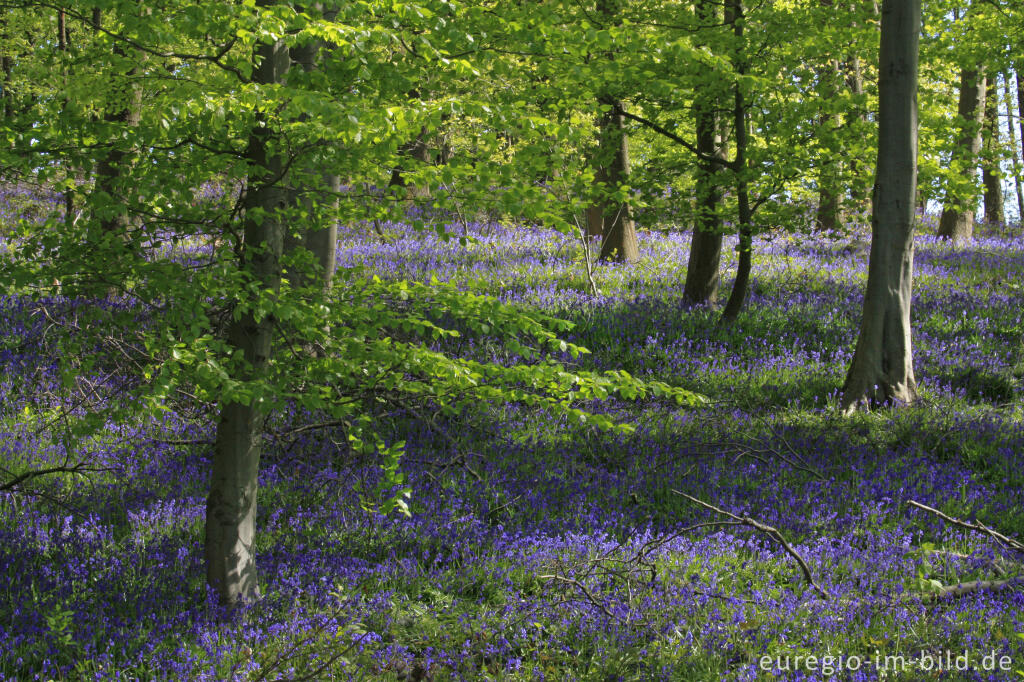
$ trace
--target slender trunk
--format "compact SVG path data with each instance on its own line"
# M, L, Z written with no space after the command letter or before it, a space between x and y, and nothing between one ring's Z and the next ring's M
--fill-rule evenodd
M590 237L602 237L604 220L603 207L600 205L587 207L586 212L587 235ZM596 172L595 175L595 183L600 182L604 180L598 180Z
M722 201L722 194L716 177L717 165L699 158L695 180L695 219L683 295L684 302L691 305L714 304L717 298L720 282L720 267L723 230L720 208ZM697 152L707 157L715 156L724 160L726 152L725 146L718 134L720 127L715 98L706 92L696 92L694 100ZM699 0L696 7L698 22L708 23L716 18L715 3L711 0Z
M741 81L746 72L745 56L738 52L736 59L737 81L734 85L734 106L733 110L735 143L736 149L733 165L735 172L739 229L739 242L737 248L738 254L737 275L719 324L729 324L736 320L748 296L752 254L752 212L750 207L746 155L748 143L748 109L743 95ZM743 50L743 15L742 0L727 0L727 11L731 16L734 34L737 38L737 50Z
M1008 138L1011 150L1014 181L1018 208L1018 224L1024 225L1024 191L1022 187L1020 150L1024 148L1024 139L1020 148L1017 144L1017 135L1014 129L1014 108L1011 90L1011 72L1007 71L1003 82L1004 88L1004 98L1008 116Z
M997 75L993 75L987 82L985 112L985 153L983 165L984 205L984 221L990 225L1001 225L1005 223L1004 200L1000 168L1001 162L1001 148L999 114L999 105Z
M606 114L602 126L601 136L602 158L611 158L605 170L607 181L607 187L616 189L629 182L630 164L628 150L628 136L625 129L625 120L621 112L622 103L609 98L603 102L613 108ZM630 205L626 202L616 203L606 202L604 208L604 220L602 246L599 258L603 260L614 260L620 262L633 262L639 259L638 243Z
M5 120L10 121L14 118L14 99L12 90L13 74L13 56L7 52L11 43L9 38L7 20L6 16L0 16L0 52L0 72L2 72L2 83L0 83L0 94L2 94L2 112Z
M263 416L255 399L243 403L228 399L222 402L217 428L206 513L205 552L208 582L224 605L231 606L258 597L258 589L254 547L257 490L260 453L259 435ZM240 254L240 266L257 283L259 292L276 292L280 286L284 228L280 215L287 202L287 194L280 182L285 163L279 152L273 151L273 135L262 113L251 132L246 154L251 168L244 199L244 240ZM259 379L269 366L274 321L268 316L255 317L253 305L246 305L228 328L228 345L241 353L245 363L233 378L243 383ZM259 44L256 50L257 65L252 80L259 84L281 83L287 69L287 49L279 42ZM270 0L259 0L263 6Z
M65 215L65 224L69 227L74 226L75 216L75 189L72 185L71 178L74 174L76 178L75 186L79 185L81 171L73 169L69 163L65 171L68 176L68 182L63 194L63 200ZM58 49L61 54L62 81L66 92L68 83L67 70L68 33L67 34L66 16L64 10L60 9L57 14L57 35ZM63 98L62 110L68 106L68 97Z
M851 155L849 162L851 182L850 195L850 217L861 223L870 213L870 195L866 183L862 183L859 179L862 174L861 169L869 168L869 159L859 159L856 155ZM856 55L851 55L846 64L846 83L851 93L859 98L864 95L864 83L863 70L860 58ZM846 115L847 123L851 124L856 120L866 124L868 119L867 112L859 107Z
M912 403L918 398L913 371L910 324L913 265L914 200L917 175L917 140L918 130L917 97L918 50L921 21L920 0L883 0L879 68L879 142L873 198L872 237L866 293L856 349L844 384L841 406L847 413L861 406L895 402Z
M838 90L836 82L839 78L839 66L837 60L829 59L819 72L819 92L822 100L825 104L818 123L820 139L827 158L819 158L818 169L818 201L814 223L815 230L832 233L836 231L840 223L838 178L840 174L841 155L836 144L835 130L838 126L839 116L832 112L831 102L837 96ZM822 7L833 8L833 0L820 0Z
M969 185L965 196L958 196L955 191L947 190L937 236L962 244L972 238L977 196L973 189L981 144L981 130L984 113L985 87L985 76L976 70L963 70L961 74L961 81L958 108L958 115L961 128L960 136L951 158L951 164L954 169L960 168Z
M306 236L306 247L313 253L321 273L323 285L326 289L331 287L336 268L337 256L338 225L336 217L339 201L338 197L341 187L341 179L339 175L327 173L324 177L325 190L333 196L328 196L328 201L331 205L330 215L325 226L309 231Z
M1024 161L1024 84L1021 77L1021 68L1015 68L1017 96L1017 105L1018 121L1021 143L1021 150L1022 161ZM1021 224L1024 225L1024 209L1022 209L1022 213L1019 217ZM1018 173L1018 179L1021 177Z
M630 166L628 140L623 112L624 104L612 92L602 91L598 97L598 103L608 110L601 116L599 140L599 166L605 183L604 192L616 191L629 182ZM603 225L600 259L622 262L633 262L639 259L638 242L629 201L613 202L606 198L602 200ZM596 8L599 15L609 24L620 25L621 0L597 0ZM607 59L611 60L615 57L609 52Z
M300 231L296 233L293 226L285 238L285 251L302 247L312 252L317 263L322 287L330 288L336 266L337 223L335 217L337 211L340 186L340 176L326 172L319 178L323 187L318 191L314 188L308 188L304 191L294 187L289 202L307 218L298 220ZM319 51L324 47L322 41L311 41L303 45L294 46L288 50L291 63L301 66L304 73L309 74L318 68ZM303 220L318 221L322 226L312 229ZM308 169L312 172L300 174L300 179L309 179L316 172ZM300 276L294 284L301 286L307 284ZM325 211L322 204L328 204L329 210ZM306 120L308 116L303 114L299 120ZM324 197L318 202L316 196ZM322 10L318 4L315 9Z
M415 161L417 165L422 166L431 164L430 149L427 143L428 130L426 126L423 126L415 139L399 148L399 156ZM429 187L417 186L410 186L404 175L405 169L400 165L392 169L392 173L387 187L401 187L406 189L407 196L419 198L425 198L430 196ZM418 92L414 96L419 97Z
M141 117L142 94L140 88L133 82L138 70L136 66L129 66L124 71L106 103L103 118L105 123L112 124L113 133L109 149L98 161L95 172L96 176L94 192L98 194L104 204L98 214L100 226L105 233L126 236L129 225L129 218L123 198L131 157L130 149L125 147L122 136L125 128L138 127ZM113 51L116 58L126 60L128 56L120 42L115 44ZM99 32L102 15L98 9L93 12L94 28Z

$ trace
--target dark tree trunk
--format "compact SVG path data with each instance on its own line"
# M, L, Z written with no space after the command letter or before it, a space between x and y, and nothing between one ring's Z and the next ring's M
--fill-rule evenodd
M599 259L623 262L633 262L639 259L638 242L629 201L614 202L606 196L629 182L630 169L627 133L623 114L624 105L616 95L603 88L598 95L598 103L605 110L600 117L599 144L595 177L603 183L601 204L602 222L602 242ZM597 0L596 10L606 24L621 25L621 0ZM605 58L613 60L615 55L608 53Z
M748 143L748 110L742 90L741 81L746 72L745 56L739 51L734 58L736 71L738 78L734 86L734 105L733 114L736 151L733 163L735 172L738 214L738 230L739 240L737 248L738 254L737 275L727 303L721 317L720 324L728 324L736 321L748 296L752 257L753 217L749 199L746 155ZM734 35L737 39L737 50L743 50L743 15L742 0L727 0L727 12L733 24Z
M254 541L260 452L259 433L263 416L256 401L240 402L227 400L222 403L216 436L206 514L205 549L208 582L224 605L231 606L258 597ZM241 266L259 285L259 291L278 291L280 283L284 228L280 215L287 202L287 193L279 182L285 162L278 152L271 152L273 132L265 125L256 125L251 133L246 154L251 168L244 199L244 241L241 252ZM274 320L267 316L255 318L251 307L246 307L239 318L231 323L228 330L228 345L242 353L245 365L234 378L244 382L258 379L269 365ZM254 82L261 84L280 83L287 71L287 49L279 42L258 45L256 56L259 63L253 75ZM259 0L264 6L269 0Z
M861 174L861 169L869 166L868 159L859 159L855 154L849 159L851 176L854 180L851 187L850 208L851 217L860 222L870 213L870 197L865 183L864 187L857 179ZM864 94L864 81L861 60L857 55L852 55L847 62L846 66L847 78L847 86L851 93L859 97ZM850 124L856 119L867 122L867 112L860 108L847 114L847 120Z
M69 182L63 193L63 200L65 215L65 223L69 228L73 226L75 221L75 189L70 186L70 177L79 176L75 179L80 181L81 171L73 168L68 163L65 170L68 175ZM58 9L57 20L57 37L58 49L61 54L62 62L62 79L64 87L67 88L67 72L66 55L69 46L65 12ZM62 108L66 108L69 100L65 96ZM76 180L75 185L79 184Z
M427 143L428 130L424 125L414 140L400 147L399 156L415 161L420 166L431 164L430 149ZM410 186L404 175L404 169L400 166L395 166L388 184L389 187L401 187L406 188L408 196L422 198L430 196L429 187Z
M717 165L701 157L698 162L695 180L695 219L683 295L684 302L691 305L714 304L717 298L720 282L720 267L723 230L721 212L722 195L716 175ZM702 156L725 159L725 146L719 135L720 129L716 98L705 92L699 92L695 94L694 107L697 152ZM699 0L696 6L697 22L709 23L716 18L715 3L711 0Z
M5 119L10 122L14 115L14 99L12 90L13 76L13 56L7 52L11 43L9 37L6 16L0 16L0 50L2 54L0 58L0 72L3 80L0 84L0 95L2 95L2 112Z
M985 77L976 70L963 70L961 74L961 81L958 108L958 115L961 128L960 136L952 154L951 163L954 167L962 167L966 177L972 186L975 181L979 153L981 149L981 127L984 114ZM969 196L957 196L952 192L947 191L939 224L938 236L962 244L973 237L973 231L977 197L973 191L968 192Z
M600 205L587 207L586 211L587 233L590 237L603 237L604 227L604 220L603 207Z
M984 206L984 220L988 225L1001 225L1005 223L1004 200L1000 168L1001 150L998 86L996 74L987 80L985 112L985 156L983 166Z
M838 179L841 161L840 150L834 145L828 145L828 138L833 137L839 121L838 115L833 113L822 113L819 122L819 130L825 137L823 147L827 150L828 158L819 160L818 171L818 202L815 215L814 226L816 230L830 233L836 231L840 223L840 207ZM839 75L839 66L835 60L829 60L826 66L821 69L819 75L820 85L819 89L822 99L827 102L834 99L838 93L837 82ZM832 0L822 0L823 5L832 7ZM827 104L824 108L828 111L832 108Z
M884 0L882 10L879 68L879 142L873 198L872 235L867 286L857 345L843 388L842 407L847 413L860 406L898 402L911 403L918 399L913 369L910 326L913 259L914 202L917 171L917 96L918 50L921 21L920 0Z
M630 168L628 149L628 137L625 127L625 121L621 112L622 104L616 100L608 99L603 102L613 108L605 114L601 129L601 158L610 160L604 170L608 190L615 189L628 183ZM604 206L602 247L599 258L603 260L614 260L620 262L633 262L639 260L639 252L635 227L629 202L605 202Z
M129 227L129 216L122 198L125 194L124 183L130 181L128 177L132 156L130 148L125 147L120 133L127 127L137 127L141 119L142 91L134 81L138 69L134 65L126 68L105 105L103 121L114 125L115 134L110 143L110 148L99 160L96 166L94 191L100 195L104 205L98 217L101 229L105 232L126 237ZM113 50L115 57L127 60L128 55L121 43L115 43ZM101 27L102 15L98 9L93 11L94 28L99 31Z

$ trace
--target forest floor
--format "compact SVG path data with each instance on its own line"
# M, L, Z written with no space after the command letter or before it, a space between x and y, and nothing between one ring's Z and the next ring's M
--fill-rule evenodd
M106 469L89 477L61 475L37 484L34 497L0 492L0 680L156 679L551 680L1011 680L1024 668L1024 566L990 535L944 521L911 501L1021 540L1024 531L1024 246L1019 238L985 237L957 250L926 236L918 236L913 321L921 404L841 417L835 405L856 337L868 256L845 239L780 235L756 240L751 298L737 323L721 329L715 310L680 306L689 235L642 232L640 264L598 266L592 294L575 240L543 230L474 224L468 246L388 223L385 239L344 233L339 264L367 266L382 277L448 281L575 321L567 338L593 351L572 362L585 369L620 369L688 388L710 398L703 407L681 409L657 401L593 403L586 406L637 424L632 435L604 433L513 406L490 405L460 419L396 419L388 433L407 442L403 468L412 491L411 516L374 514L362 504L378 475L373 462L355 460L321 431L268 440L262 466L257 548L263 598L224 619L204 586L202 533L213 419L171 411L158 421L108 427L102 437L75 444L50 419L58 407L36 399L58 380L55 359L45 356L46 321L34 303L14 297L0 301L0 465L12 471L59 461L72 447ZM466 345L455 351L506 362L502 348ZM726 249L724 286L727 293L736 258ZM776 529L774 535L735 520L724 512ZM74 311L67 302L49 301L52 310ZM957 594L951 586L989 580Z

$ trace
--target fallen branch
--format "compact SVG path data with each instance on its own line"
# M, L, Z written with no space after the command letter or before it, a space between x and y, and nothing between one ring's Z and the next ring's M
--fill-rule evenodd
M1024 576L1017 577L1000 580L981 580L938 587L935 592L923 593L915 593L915 595L920 596L923 602L932 602L946 600L981 591L998 591L1020 585L1024 585Z
M728 511L715 506L673 488L672 492L715 512L733 519L736 523L750 527L764 534L781 545L785 550L798 564L806 581L812 588L829 601L832 597L816 582L808 565L801 555L790 545L776 528L760 522L748 516L738 516Z
M984 560L1001 578L1005 578L1010 574L1006 567L1013 564L1002 557L986 558L988 557L975 557L968 554L942 549L923 550L927 554L966 561L973 561Z
M908 500L908 504L930 513L954 525L985 534L996 540L1004 549L1009 548L1024 553L1024 544L999 532L989 528L980 522L976 523L967 522L947 515L938 510L913 500Z

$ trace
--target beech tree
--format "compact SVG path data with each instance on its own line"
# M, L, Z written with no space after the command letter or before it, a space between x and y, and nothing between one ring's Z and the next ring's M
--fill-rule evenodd
M205 527L205 552L208 582L217 592L224 603L232 604L258 596L258 586L253 548L257 502L262 401L229 396L221 401L219 421L217 425ZM240 269L255 286L247 289L258 296L236 301L233 319L227 330L227 342L234 351L240 352L244 360L237 378L245 383L263 379L271 358L274 315L265 313L266 303L260 304L259 297L276 295L280 288L282 272L281 263L285 231L281 216L288 198L282 182L285 162L276 131L281 124L271 112L257 112L245 153L250 169L244 190L244 237L239 249ZM252 84L270 88L285 81L291 61L283 41L264 38L256 48ZM268 7L274 0L257 0L256 8Z
M960 244L972 238L976 208L977 192L975 188L977 169L982 142L981 133L985 107L986 80L984 74L976 69L965 69L961 71L958 110L959 137L953 152L950 164L957 177L952 178L953 185L947 189L937 235Z
M984 221L989 224L1004 224L1005 218L1001 166L1002 157L1001 128L999 121L999 104L997 75L993 74L986 82L984 137L983 179L984 195L983 199L984 213Z
M630 164L629 153L629 139L623 114L623 102L605 85L598 97L601 112L599 116L599 171L596 176L603 185L604 198L601 204L601 212L603 220L600 259L632 262L639 259L639 252L630 203L627 198L619 196L629 185ZM597 12L603 22L616 25L621 23L621 0L597 0Z
M1022 187L1022 175L1021 158L1019 154L1020 148L1017 142L1017 131L1013 123L1017 118L1014 114L1014 99L1012 95L1011 70L1006 71L1003 81L1004 104L1007 114L1007 137L1009 144L1012 172L1018 209L1018 221L1024 221L1024 187Z
M859 333L853 358L844 384L841 405L848 412L860 406L897 402L912 403L918 399L913 367L910 318L913 271L913 236L917 165L917 91L919 38L921 30L921 0L883 0L879 57L879 139L872 209L872 232L867 285Z
M690 304L713 304L716 300L720 283L720 267L723 232L721 180L715 176L721 169L721 164L711 159L726 160L727 151L722 132L721 113L726 108L720 104L721 97L715 87L705 87L694 93L693 108L696 134L695 207L692 235L683 294L683 300ZM695 4L696 22L711 25L717 21L716 3L709 0L698 0Z

